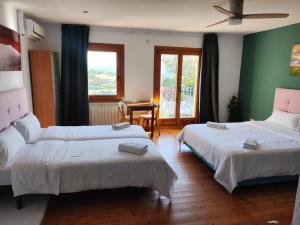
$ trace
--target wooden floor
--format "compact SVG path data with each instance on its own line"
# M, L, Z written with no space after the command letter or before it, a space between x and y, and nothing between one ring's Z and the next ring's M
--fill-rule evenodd
M130 188L126 189L94 191L75 194L62 195L58 197L52 197L49 204L42 225L85 225L89 224L106 225L173 225L177 224L188 225L249 225L272 224L290 225L292 217L294 201L296 192L296 183L290 183L255 187L241 188L236 190L231 196L227 191L214 181L212 172L190 152L186 151L182 153L177 152L178 146L175 139L178 130L163 130L160 138L155 137L154 140L161 152L172 167L176 172L179 178L175 186L172 202L164 198L158 201L156 192L148 189L136 189Z

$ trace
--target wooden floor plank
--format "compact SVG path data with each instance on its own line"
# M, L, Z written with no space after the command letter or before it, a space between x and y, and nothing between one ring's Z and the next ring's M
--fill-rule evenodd
M292 216L297 184L291 183L267 185L256 187L246 187L238 189L231 195L220 185L213 179L213 172L189 151L178 152L178 145L175 138L179 131L172 129L162 130L162 136L154 138L154 141L163 155L178 175L179 179L174 188L172 202L165 198L157 199L157 192L147 189L125 188L125 189L93 191L74 194L68 194L57 197L52 197L49 204L42 223L44 225L121 225L119 224L128 225L266 225L268 221L277 221L282 225L290 225Z

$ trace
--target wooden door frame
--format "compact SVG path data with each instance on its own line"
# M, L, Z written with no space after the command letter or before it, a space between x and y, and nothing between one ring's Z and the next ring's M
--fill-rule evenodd
M180 118L180 104L179 104L181 96L181 90L182 68L182 61L183 55L198 55L199 57L198 74L197 78L196 91L196 101L195 108L199 109L200 84L201 59L202 55L202 49L200 48L171 47L167 46L154 46L154 69L153 92L153 98L154 102L159 103L160 101L160 80L161 76L160 72L161 62L161 54L174 54L178 55L177 81L176 98L176 124L174 124L174 119L160 119L160 123L163 125L176 125L180 126L192 123L196 123L199 122L199 115L198 110L196 112L196 118Z

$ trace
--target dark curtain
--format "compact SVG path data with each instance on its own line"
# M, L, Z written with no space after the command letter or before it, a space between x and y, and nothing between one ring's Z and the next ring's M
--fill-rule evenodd
M201 78L201 84L200 107L200 123L207 123L205 122L210 121L219 122L219 115L218 92L218 81L219 59L218 38L216 34L204 34L203 45L202 67Z
M62 125L76 126L81 125L88 125L89 123L88 91L87 61L88 42L89 32L89 27L82 25L68 25L64 24L62 27L62 56L61 65L62 69L61 74L61 89L62 117L61 115Z

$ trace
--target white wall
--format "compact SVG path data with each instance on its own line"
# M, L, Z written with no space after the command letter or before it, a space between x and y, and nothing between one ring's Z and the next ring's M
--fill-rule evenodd
M23 86L26 88L27 98L29 106L29 110L32 111L33 111L33 102L32 97L31 80L30 70L29 55L29 50L34 48L35 50L37 41L35 41L24 36L21 36L21 40L22 56L22 62L23 82Z
M243 36L239 35L220 34L218 37L219 41L219 111L220 121L224 122L228 120L227 106L230 100L233 95L238 95L239 84L241 63L243 46Z
M16 9L12 7L8 4L6 3L0 2L0 24L9 28L13 30L18 31L18 26L17 22Z
M150 31L107 28L93 27L90 28L90 42L108 43L125 44L125 99L151 99L153 92L154 45L167 46L202 48L202 43L203 35L198 33L184 33L172 32ZM226 121L228 117L226 108L232 95L237 94L238 92L243 37L241 35L219 34L220 63L219 76L219 84L220 88L219 92L220 116L221 121ZM47 38L39 43L38 47L42 49L51 49L60 53L61 51L61 27L57 24L43 24L47 34Z
M59 58L61 54L61 25L59 24L40 23L39 24L45 29L46 33L46 38L43 39L36 42L35 46L32 46L36 49L45 49L50 50L59 54Z

